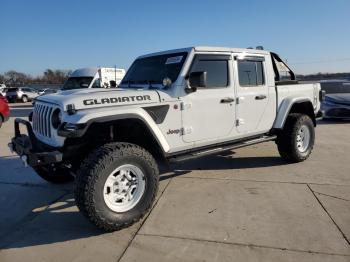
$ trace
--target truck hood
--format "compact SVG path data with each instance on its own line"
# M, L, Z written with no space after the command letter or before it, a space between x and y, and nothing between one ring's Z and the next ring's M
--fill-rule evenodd
M102 107L123 106L143 104L158 103L160 102L160 98L158 92L154 90L132 89L92 89L83 89L62 91L54 94L50 94L41 96L36 99L38 101L56 104L65 110L67 109L67 105L73 104L76 110L85 109L98 108Z

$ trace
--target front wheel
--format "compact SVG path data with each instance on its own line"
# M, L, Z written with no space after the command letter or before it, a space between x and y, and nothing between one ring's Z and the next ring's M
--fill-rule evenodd
M115 231L129 226L133 224L143 217L149 210L155 198L158 189L159 175L158 167L152 155L142 148L136 145L127 143L111 143L103 146L95 150L83 163L78 173L75 190L75 200L80 211L94 224L98 227L106 231Z
M278 135L277 142L279 152L282 158L283 158L289 162L299 162L303 161L307 159L311 153L314 145L315 137L315 133L314 126L313 122L309 116L295 113L296 114L290 114L287 119L284 127L282 132Z

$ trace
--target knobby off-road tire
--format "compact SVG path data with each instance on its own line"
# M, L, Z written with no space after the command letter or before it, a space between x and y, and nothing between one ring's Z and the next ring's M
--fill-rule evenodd
M302 114L294 113L289 115L284 126L283 131L279 134L276 142L278 147L278 150L282 158L289 162L295 163L303 161L307 159L311 153L314 145L315 137L315 133L314 126L313 122L309 116Z
M34 171L43 179L51 183L56 184L61 184L68 183L74 181L74 177L70 172L69 170L65 168L57 167L53 168L53 167L40 166L38 167L33 167Z
M142 218L150 209L157 193L159 180L159 172L156 162L150 153L144 149L136 145L128 143L110 143L102 146L90 154L83 162L77 174L75 192L75 200L79 209L93 224L107 232L118 230L125 228L133 224ZM134 180L134 191L130 190L123 190L128 188ZM126 191L131 194L124 198L121 192ZM123 203L130 203L129 206Z

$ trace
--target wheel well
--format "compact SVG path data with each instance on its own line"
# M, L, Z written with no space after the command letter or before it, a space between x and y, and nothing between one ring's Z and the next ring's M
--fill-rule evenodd
M80 138L68 139L71 141L67 141L69 146L80 144L82 145L86 145L84 152L89 153L94 149L106 143L113 142L126 142L135 144L140 146L144 148L151 153L156 160L161 162L165 161L165 157L162 149L160 145L146 124L142 120L131 118L133 119L122 119L105 122L95 122L91 124L85 134Z
M290 110L288 115L292 113L299 113L307 115L311 118L314 124L315 127L316 125L316 120L313 108L312 103L308 101L304 101L306 102L302 102L293 104Z

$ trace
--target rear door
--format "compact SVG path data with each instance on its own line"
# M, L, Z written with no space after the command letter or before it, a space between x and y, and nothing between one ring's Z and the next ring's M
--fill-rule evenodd
M259 124L263 116L268 104L268 87L266 79L266 72L265 57L263 56L247 56L243 58L239 58L239 56L235 56L236 85L237 96L236 103L236 114L237 116L236 125L238 133L245 133L247 134L260 132L259 128Z

